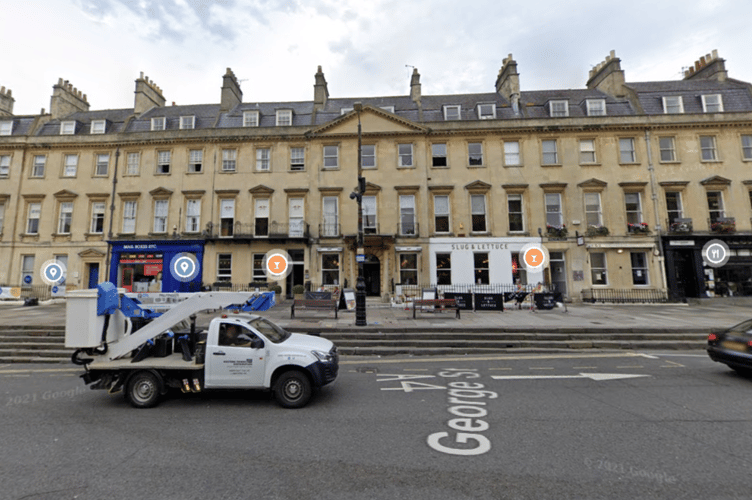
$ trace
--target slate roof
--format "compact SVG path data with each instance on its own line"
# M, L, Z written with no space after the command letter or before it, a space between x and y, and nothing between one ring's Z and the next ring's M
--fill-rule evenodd
M8 121L12 121L11 132L11 136L22 136L28 134L36 118L35 116L11 116L7 117L3 116L4 117L0 117L0 121L4 122Z
M752 95L748 84L732 80L721 82L710 80L682 80L678 81L643 82L627 83L628 87L632 88L637 94L640 104L647 115L664 114L662 97L669 96L682 96L682 100L685 114L698 113L703 113L702 95L721 94L724 112L747 112L752 111Z
M60 124L64 121L77 121L77 126L75 135L90 135L91 121L102 120L106 120L106 126L105 133L107 134L123 132L123 128L126 121L133 113L133 109L116 109L114 110L98 110L86 112L77 112L67 116L62 119L51 120L42 126L36 134L40 136L49 136L60 135Z
M393 96L328 98L325 108L314 113L314 102L308 101L259 103L245 102L226 112L221 112L219 104L186 105L157 107L135 117L132 108L73 113L61 120L52 120L41 127L37 134L41 136L60 135L60 121L77 121L76 135L90 135L91 122L95 120L107 120L106 133L134 133L151 131L151 118L166 117L166 131L180 130L180 116L195 116L194 129L234 129L243 127L243 111L258 110L260 118L259 128L276 128L276 111L281 110L293 110L293 127L320 127L341 117L343 109L352 109L357 102L380 108L393 108L393 113L401 118L420 124L444 122L444 106L459 105L461 109L460 121L478 121L478 104L492 103L496 105L496 120L550 119L549 104L550 100L567 100L570 118L587 117L586 99L603 99L606 103L606 116L633 116L639 113L627 98L617 98L595 89L554 89L521 92L519 103L519 115L515 115L510 102L496 92L446 95L422 95L421 110L409 95ZM747 83L731 79L721 82L713 80L689 80L626 83L627 87L633 91L646 115L663 114L662 97L682 95L685 114L703 113L701 95L722 94L724 112L752 112L752 87ZM14 122L12 135L27 135L36 117L8 117Z

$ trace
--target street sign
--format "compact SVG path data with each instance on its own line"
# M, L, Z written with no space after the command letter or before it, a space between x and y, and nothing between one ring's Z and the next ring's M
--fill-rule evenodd
M356 255L356 262L359 263L364 263L365 261L365 255L363 254L360 254Z

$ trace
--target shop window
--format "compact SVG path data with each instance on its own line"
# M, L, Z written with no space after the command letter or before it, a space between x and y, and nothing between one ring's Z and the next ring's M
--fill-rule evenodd
M339 253L322 253L321 258L322 280L322 285L339 285L340 261Z
M436 283L439 285L451 285L451 253L436 253L436 270L437 268Z
M255 283L263 283L267 281L267 278L265 270L265 254L261 253L253 254L253 270L252 281Z
M414 285L418 283L418 253L402 253L399 258L400 262L400 283L403 285Z
M647 257L645 252L631 252L632 281L634 285L648 285L648 278Z
M593 285L608 285L606 259L605 253L601 252L593 252L590 256L591 277Z
M232 254L218 254L217 277L217 282L231 282L232 276Z
M489 254L485 252L481 253L474 253L474 270L475 284L481 285L482 284L489 284Z

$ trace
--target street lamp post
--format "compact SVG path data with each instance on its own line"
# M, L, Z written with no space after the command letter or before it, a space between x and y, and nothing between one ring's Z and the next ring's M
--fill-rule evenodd
M358 150L357 154L358 180L358 186L355 195L358 206L358 229L356 257L358 268L358 274L356 284L356 306L355 315L356 319L355 326L367 326L366 311L366 287L363 273L364 249L363 217L362 204L362 198L365 191L365 180L362 176L361 126L360 114L362 110L362 104L359 102L354 104L354 109L357 113L358 119Z

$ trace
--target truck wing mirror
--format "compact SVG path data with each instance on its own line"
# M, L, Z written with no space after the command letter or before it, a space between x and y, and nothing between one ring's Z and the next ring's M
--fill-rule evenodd
M254 349L259 349L263 348L265 344L263 340L258 338L254 338L251 342L251 348Z

